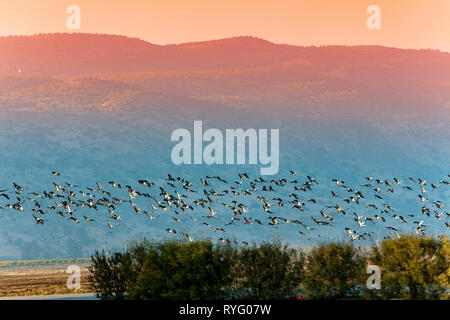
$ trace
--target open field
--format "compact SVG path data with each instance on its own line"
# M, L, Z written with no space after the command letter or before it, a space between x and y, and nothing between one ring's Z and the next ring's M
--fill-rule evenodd
M66 294L70 294L89 293L90 291L87 281L88 267L87 259L65 259L63 260L46 260L24 261L16 261L0 262L0 297L13 296L20 296ZM73 264L78 265L81 269L81 288L77 290L69 290L66 284L67 278L71 275L66 272L67 267Z

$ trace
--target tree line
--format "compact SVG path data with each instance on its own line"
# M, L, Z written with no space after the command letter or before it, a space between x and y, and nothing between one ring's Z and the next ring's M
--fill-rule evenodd
M109 253L97 251L92 255L88 279L92 288L101 299L129 299L136 300L151 299L190 300L227 299L245 300L270 299L276 300L287 299L449 299L450 255L450 246L447 238L420 237L411 235L403 235L397 239L387 239L376 245L366 248L356 247L350 242L323 243L307 251L289 246L275 240L243 246L233 243L214 243L209 240L188 242L181 240L166 240L157 242L145 240L132 242L124 252ZM377 265L380 271L380 285L378 289L368 288L367 281L370 275L367 271L368 265Z

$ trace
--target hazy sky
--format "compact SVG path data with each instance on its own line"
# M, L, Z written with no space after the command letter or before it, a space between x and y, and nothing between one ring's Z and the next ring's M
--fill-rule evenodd
M0 35L17 35L59 32L70 32L65 25L68 17L66 10L69 5L78 5L81 9L81 29L76 32L119 34L140 38L153 43L163 44L215 39L241 35L251 35L279 43L306 45L339 44L351 45L362 44L375 44L405 48L432 48L450 52L450 0L258 0L79 0L0 0ZM369 5L378 5L381 9L381 30L369 30L366 25L367 16L366 10Z

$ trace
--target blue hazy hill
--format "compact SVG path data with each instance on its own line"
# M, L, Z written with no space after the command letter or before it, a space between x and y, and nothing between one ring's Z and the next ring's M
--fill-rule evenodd
M221 237L246 241L259 241L276 237L293 245L308 247L320 241L346 239L345 226L360 232L372 231L373 237L358 241L363 245L394 234L384 226L394 226L401 232L414 232L414 221L423 221L427 235L447 234L449 187L439 181L449 181L450 138L449 73L444 70L434 74L421 67L393 80L388 67L395 68L397 59L390 62L383 53L383 69L364 69L366 51L354 50L355 63L340 65L341 60L332 61L324 47L320 57L330 65L328 69L316 62L307 67L298 61L287 65L277 60L269 67L254 66L238 69L223 70L155 71L136 73L91 74L82 76L8 75L0 77L0 190L5 189L11 200L0 198L0 259L23 259L85 257L98 248L122 248L131 240L142 237L160 239L174 235L166 232L166 228L175 228L181 238L185 232L193 238L210 237L214 239ZM118 198L129 199L126 190L111 189L110 180L159 196L159 185L175 193L165 182L168 173L190 180L198 194L189 194L188 202L205 196L201 190L212 188L218 192L228 187L215 180L210 188L201 186L200 177L219 175L232 184L239 179L238 173L248 172L252 180L259 177L260 165L174 165L171 161L171 132L179 127L193 131L194 120L202 120L204 128L232 129L241 128L280 128L280 169L278 175L263 177L269 180L284 177L288 182L271 193L255 192L250 196L219 196L214 206L215 218L207 219L208 208L197 207L179 215L172 210L155 212L154 221L142 214L136 214L128 203L118 205L115 213L121 216L120 224L110 219L107 209L76 208L73 213L81 222L77 224L45 209L61 199L42 201L45 224L37 225L32 215L31 192L55 191L53 181L62 185L66 182L81 186L71 188L77 193L87 187L96 188L96 181ZM213 229L230 221L232 212L220 204L233 201L243 202L248 210L246 217L267 222L270 215L299 220L314 229L308 231L300 225L282 223L277 228L267 225L239 223L225 227L226 233ZM389 204L395 209L385 222L366 223L367 227L359 228L354 219L353 211L367 218L379 214L384 204ZM388 193L386 184L379 185L383 199L374 199L374 187L363 187L366 177L390 181L395 193ZM346 187L361 191L365 197L357 204L342 201L353 194L336 185L331 179L344 180ZM24 212L6 208L17 201L12 182L24 186ZM304 212L292 209L288 195L297 192L301 202L305 202ZM320 210L335 218L334 226L317 226L311 218L323 220ZM294 185L300 187L307 179L307 175L318 181L306 192L293 190ZM258 195L271 199L273 215L263 211ZM425 204L420 201L418 178L427 180ZM135 199L137 206L149 211L150 199ZM149 188L138 185L137 179L147 179L157 184ZM328 207L337 204L346 209L346 216ZM417 57L417 51L402 50L402 57ZM282 197L286 205L280 208L272 198ZM431 208L430 217L421 213L422 205ZM394 214L407 217L408 223L392 218ZM240 189L250 189L249 181L244 181ZM436 219L433 209L442 213L442 220ZM95 222L84 222L83 215L94 218ZM105 221L119 226L110 231ZM441 209L437 209L432 201L441 200ZM61 172L61 177L52 177L51 171ZM402 181L401 186L394 183L394 176ZM291 178L289 170L295 170L298 174ZM365 206L377 203L378 210ZM337 198L331 197L331 191L339 193ZM351 73L362 74L353 80ZM290 179L298 179L298 184L291 184ZM200 223L211 223L212 229ZM173 217L179 218L183 222L174 222ZM337 48L329 48L331 56ZM415 184L406 177L414 177ZM432 183L439 188L433 191Z

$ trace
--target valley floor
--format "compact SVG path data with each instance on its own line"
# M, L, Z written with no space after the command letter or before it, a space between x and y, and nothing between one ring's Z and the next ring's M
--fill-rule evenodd
M66 282L70 274L66 273L67 266L56 265L54 266L22 267L0 268L0 298L4 297L19 296L28 296L51 295L69 294L71 295L85 293L90 293L90 291L86 276L88 272L87 265L80 265L81 271L81 289L69 290L67 287Z

